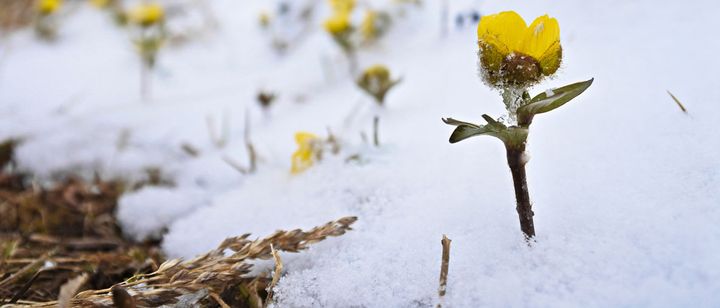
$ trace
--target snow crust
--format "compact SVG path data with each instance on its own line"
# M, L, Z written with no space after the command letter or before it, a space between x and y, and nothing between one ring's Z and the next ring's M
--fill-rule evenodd
M535 213L537 243L529 248L521 239L503 146L493 138L476 138L452 145L447 142L452 128L440 122L441 116L482 123L482 113L499 116L505 111L499 94L483 85L477 75L475 29L451 27L447 38L439 37L439 1L427 1L422 10L409 9L384 40L358 54L361 67L383 62L404 81L387 96L387 108L381 112L379 150L361 141L360 132L371 133L373 103L347 77L347 61L319 25L327 10L318 11L315 29L283 57L273 52L269 38L257 26L257 13L274 5L266 0L213 0L210 7L220 22L217 33L161 55L151 102L141 102L138 93L139 64L125 33L116 29L99 12L83 7L65 21L58 44L37 43L28 32L0 41L0 137L23 136L18 152L20 167L46 180L66 171L143 180L149 168L159 168L175 187L147 187L122 197L118 213L126 234L137 239L164 234L163 246L168 255L188 258L214 247L225 237L248 233L261 238L277 229L309 228L349 214L360 217L351 233L327 240L300 254L282 254L287 272L276 289L276 307L427 307L436 304L442 235L452 238L447 307L608 307L705 307L720 306L720 139L716 128L720 120L720 62L716 61L720 40L708 38L706 30L720 27L717 1L547 1L450 1L453 14L475 6L483 15L513 8L528 20L547 13L560 21L564 60L558 77L533 89L532 94L594 77L594 85L576 100L555 111L535 117L529 140L528 180ZM301 175L289 175L294 132L302 130L324 135L328 127L344 141L342 154L330 157ZM223 160L248 161L243 139L246 114L251 118L250 135L261 157L258 173L242 175ZM216 147L208 136L207 117L219 127L223 117L228 117L230 137L226 147ZM268 114L261 111L254 100L260 88L278 92L278 101ZM689 110L689 116L679 111L665 90L673 91ZM201 154L194 158L180 148L184 144L194 145ZM347 164L344 159L357 153L362 159ZM259 270L271 269L272 264L259 263ZM387 1L372 1L378 7L388 6Z

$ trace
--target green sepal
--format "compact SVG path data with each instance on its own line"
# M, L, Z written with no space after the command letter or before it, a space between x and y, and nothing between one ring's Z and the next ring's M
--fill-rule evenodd
M479 127L481 126L473 123L461 121L451 118L442 118L442 121L446 124L450 125L455 126L465 125L475 127Z
M502 140L501 134L491 129L488 125L479 127L473 127L465 125L461 125L456 128L452 134L449 139L450 143L456 143L465 139L475 136L485 135L492 136L498 138Z
M568 85L559 88L546 91L541 93L534 97L526 104L518 108L517 113L521 123L529 122L534 115L551 111L563 105L576 97L585 91L593 83L594 78L589 80Z
M480 125L468 122L461 121L450 118L442 119L446 124L450 125L457 126L451 135L449 141L451 143L456 143L465 139L476 136L486 135L495 137L505 142L504 133L508 129L501 123L500 123L486 115L482 115L490 123L487 125Z

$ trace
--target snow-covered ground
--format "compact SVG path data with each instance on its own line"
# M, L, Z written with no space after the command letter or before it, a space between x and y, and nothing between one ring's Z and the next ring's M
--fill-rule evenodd
M389 94L380 125L381 149L363 143L359 132L371 133L372 102L348 79L345 59L319 25L328 12L320 2L315 28L283 57L273 52L268 35L256 25L259 11L274 8L269 0L208 0L219 25L217 32L162 54L154 79L153 100L142 103L138 93L139 63L125 34L89 6L81 8L63 22L60 41L52 45L37 42L28 31L0 41L0 138L21 136L26 140L18 150L19 166L45 179L64 172L98 173L104 177L142 178L148 168L158 168L177 184L173 187L147 187L122 198L118 214L128 235L140 238L167 230L162 247L172 256L190 257L214 247L225 237L246 233L264 236L277 229L308 228L349 214L360 217L352 233L320 243L301 255L283 255L287 272L277 288L276 301L280 307L427 307L436 304L442 233L453 239L446 306L622 307L711 307L720 305L720 136L716 127L720 121L720 42L712 32L720 26L717 1L549 1L450 1L452 13L476 7L484 14L513 9L529 20L546 13L559 19L565 60L558 77L533 90L537 91L595 77L593 86L573 102L534 121L529 144L528 180L536 214L537 244L527 247L519 230L511 180L501 143L491 138L477 138L453 145L446 142L452 129L440 121L441 116L479 122L482 113L500 116L504 110L498 94L482 84L477 76L475 27L451 28L447 37L439 37L439 1L427 1L421 9L408 9L379 44L360 51L360 65L386 64L404 81ZM289 175L294 132L302 130L324 135L328 127L343 140L343 152L298 175ZM251 120L250 135L262 159L257 174L242 175L223 160L247 161L243 138L246 112ZM230 141L224 148L215 147L208 136L207 117L219 125L225 117L230 126ZM261 112L254 99L259 88L276 91L280 97L268 115ZM688 116L679 110L665 90L673 92L688 108ZM191 157L180 148L188 143L200 150L200 157ZM390 8L390 1L371 1L378 8ZM344 162L352 154L361 154L360 162ZM279 33L292 32L291 24L274 30Z

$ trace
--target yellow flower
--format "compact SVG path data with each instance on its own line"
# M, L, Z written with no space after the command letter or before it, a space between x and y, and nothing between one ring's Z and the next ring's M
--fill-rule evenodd
M333 35L338 35L346 32L350 30L351 26L349 13L337 13L325 20L324 24L323 24L326 31Z
M329 3L332 9L335 13L343 13L347 14L351 13L355 6L355 0L328 0Z
M300 173L312 166L316 157L316 152L317 144L319 140L317 136L311 133L305 132L299 132L295 134L295 140L298 146L298 148L293 154L291 158L291 173L296 174Z
M390 76L390 72L386 66L380 64L376 64L365 69L362 76L366 78L371 78L377 80L383 80L381 81L389 80Z
M49 15L55 12L59 9L62 4L62 0L40 0L37 4L36 8L39 13L43 15Z
M483 77L488 84L499 87L512 86L527 87L540 81L543 77L553 75L559 68L562 56L562 50L560 42L560 29L557 20L546 15L537 17L528 28L522 17L513 11L506 11L496 14L482 17L478 26L478 42L480 49L480 66Z
M154 4L143 4L139 5L134 8L128 13L128 17L131 22L143 27L147 27L151 26L160 22L164 19L164 11L163 7L158 4L152 3Z
M269 13L265 11L262 11L259 15L259 24L264 28L269 26L271 21L271 18Z
M371 10L367 10L365 15L360 25L360 32L364 39L369 40L376 38L378 34L377 24L379 15L378 12Z
M358 86L374 98L377 103L382 106L384 103L385 97L390 89L400 82L400 80L391 80L390 71L386 66L377 64L366 68L356 82Z
M111 0L90 0L91 5L95 6L97 8L104 8L108 6L111 2Z

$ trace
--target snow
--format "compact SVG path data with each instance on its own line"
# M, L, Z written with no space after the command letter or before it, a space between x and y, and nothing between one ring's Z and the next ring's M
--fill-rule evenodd
M380 149L362 142L360 132L371 133L373 102L347 78L347 61L318 26L283 56L272 51L270 39L257 27L257 13L274 8L268 1L214 0L210 7L220 23L218 32L161 54L151 102L141 102L138 92L139 64L126 35L94 10L84 7L64 21L60 40L54 45L35 42L30 33L20 33L0 42L0 137L24 136L18 154L20 167L47 181L66 171L143 180L149 168L158 168L174 187L147 187L122 197L118 214L126 233L136 239L164 234L163 247L170 256L191 257L216 246L225 237L248 233L261 238L277 229L308 228L351 214L360 217L353 230L340 238L329 239L300 254L282 254L287 272L276 289L277 307L427 307L436 304L442 234L452 239L446 307L510 306L555 307L648 306L720 306L720 142L715 127L720 122L718 41L701 30L718 28L717 3L713 1L563 1L452 1L451 12L476 6L483 15L513 8L527 19L547 13L560 21L564 57L559 76L533 89L532 94L594 77L594 85L569 105L535 118L529 139L528 183L534 205L537 242L530 248L523 242L515 211L512 186L502 145L496 139L480 137L450 145L447 141L452 128L440 122L441 116L482 123L481 114L502 115L505 111L499 94L483 85L477 75L475 29L451 27L448 37L439 38L439 1L428 1L422 9L409 9L382 42L359 53L360 67L383 62L404 81L389 93L380 121ZM289 174L294 132L302 130L325 136L328 127L343 140L343 150L296 177ZM261 157L257 174L242 175L222 159L248 162L243 139L246 113L251 117L250 136ZM219 148L210 141L206 120L210 115L219 129L223 117L229 118L229 144ZM267 115L253 101L260 88L278 92L278 100ZM665 90L673 91L688 109L689 115L682 114ZM189 143L201 152L194 158L180 148ZM345 163L346 157L360 153L361 161ZM270 269L272 264L260 263L258 271ZM328 14L323 7L315 24ZM373 1L381 8L387 1Z

